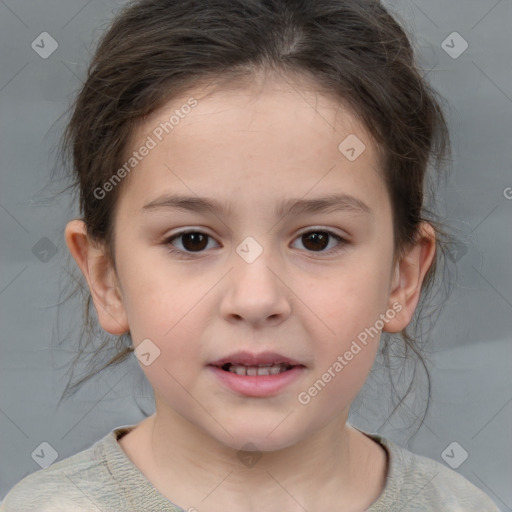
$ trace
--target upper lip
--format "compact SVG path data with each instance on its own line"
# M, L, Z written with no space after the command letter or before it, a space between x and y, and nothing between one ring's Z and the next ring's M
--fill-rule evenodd
M286 364L292 366L303 366L301 363L281 354L273 352L252 353L245 351L237 352L230 355L209 363L211 366L221 367L226 364L230 363L235 365L254 366L266 364Z

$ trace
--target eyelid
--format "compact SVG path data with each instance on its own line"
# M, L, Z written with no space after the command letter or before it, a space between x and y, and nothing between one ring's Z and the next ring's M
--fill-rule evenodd
M319 225L314 225L312 226L308 226L301 228L297 236L314 231L320 231L327 232L331 234L336 235L344 239L349 239L349 234L336 228Z
M296 237L309 232L314 231L320 231L327 232L331 234L336 235L343 239L348 240L349 234L345 232L339 232L335 228L318 225L311 226L306 226L302 228L299 228L299 232L297 233ZM163 238L164 242L165 241L178 236L190 233L196 233L196 232L207 235L211 238L215 238L215 236L209 233L207 228L201 226L185 228L165 236Z

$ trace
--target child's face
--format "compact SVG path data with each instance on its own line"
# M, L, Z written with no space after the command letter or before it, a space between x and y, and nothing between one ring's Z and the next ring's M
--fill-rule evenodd
M284 448L326 427L345 423L350 405L367 377L377 351L383 316L393 319L393 238L391 204L381 173L376 147L357 120L328 97L269 79L263 88L220 90L201 99L202 90L191 91L152 115L136 131L131 150L138 151L141 161L133 168L118 203L115 231L116 263L124 313L117 319L129 328L135 347L148 338L161 352L143 371L155 390L158 416L172 425L180 415L188 426L237 449L249 441L262 450ZM272 351L302 366L279 375L262 378L268 382L259 388L255 376L239 376L210 365L239 351L256 355ZM354 208L276 215L275 210L284 201L320 199L333 194L350 196L366 204L370 212ZM165 207L145 208L151 202L163 202L166 195L209 198L230 206L230 214ZM176 237L172 243L164 241L184 230L200 231L204 237ZM160 127L175 114L173 130L167 133ZM140 146L153 146L148 137L157 145L142 158ZM197 107L182 108L192 96L197 100ZM324 233L330 231L348 241L343 243ZM362 147L354 135L365 144L365 150L356 158ZM183 259L168 249L182 250ZM144 352L154 353L151 343Z

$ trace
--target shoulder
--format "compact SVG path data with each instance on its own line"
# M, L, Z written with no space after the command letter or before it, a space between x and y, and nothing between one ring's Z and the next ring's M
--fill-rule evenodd
M387 439L375 434L367 434L385 447L389 455L388 477L384 491L368 512L378 512L399 506L405 510L426 512L442 510L448 512L500 512L490 497L464 477L441 463L427 457L415 454Z
M27 476L20 481L7 493L0 506L0 512L67 512L71 510L78 512L102 510L104 512L118 510L121 503L117 501L118 490L115 482L110 475L102 447L108 437L113 434L109 434L89 448Z

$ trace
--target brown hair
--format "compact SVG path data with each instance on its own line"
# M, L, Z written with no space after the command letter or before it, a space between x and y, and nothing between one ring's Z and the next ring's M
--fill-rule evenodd
M430 291L449 242L449 236L426 208L429 164L440 172L449 154L448 130L437 95L430 87L417 67L409 38L394 17L377 0L141 0L127 3L99 42L83 85L72 106L71 116L61 141L61 155L73 170L73 188L78 189L80 210L91 238L104 244L114 265L113 218L123 183L113 188L104 199L98 199L93 191L103 186L122 165L131 135L139 122L174 97L201 83L217 83L248 77L259 70L270 70L287 75L298 74L312 78L320 90L328 92L353 109L383 152L382 168L392 203L395 253L399 255L417 237L420 221L427 220L435 227L437 238L436 258L423 283L421 304ZM107 348L116 348L111 359L64 391L65 397L102 369L124 361L133 350L129 334L108 338L102 333L103 344L93 354L99 361ZM400 334L404 342L405 356L411 351L419 358L428 376L428 370L421 354L420 343L405 328ZM85 322L90 335L98 324L92 320L93 305L87 288L80 285L86 295ZM389 338L383 335L382 353L388 358ZM90 340L90 336L73 362L82 357ZM419 306L409 327L417 327Z

